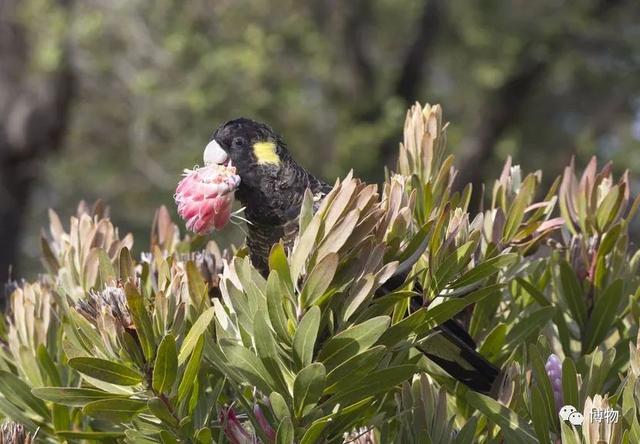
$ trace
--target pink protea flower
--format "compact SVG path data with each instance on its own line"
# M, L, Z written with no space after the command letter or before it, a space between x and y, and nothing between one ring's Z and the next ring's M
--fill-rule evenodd
M556 354L550 354L545 365L545 369L550 380L551 381L555 404L558 411L560 410L563 405L562 371L562 363Z
M240 183L240 178L236 173L236 169L229 162L229 165L212 164L192 170L185 170L184 177L179 183L176 190L175 199L178 206L178 213L186 222L187 227L190 231L200 234L207 234L214 230L220 230L228 223L231 217L231 209L234 199L234 193Z

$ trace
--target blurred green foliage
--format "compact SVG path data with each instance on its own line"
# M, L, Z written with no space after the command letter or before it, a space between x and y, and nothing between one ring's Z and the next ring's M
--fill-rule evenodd
M157 205L164 204L173 211L172 194L182 169L200 162L201 151L213 130L222 122L241 115L266 121L282 134L300 163L331 182L353 167L356 175L370 181L382 181L383 165L393 162L407 101L422 100L447 103L450 147L464 158L485 129L495 124L494 109L506 98L500 95L517 73L532 61L544 67L527 88L507 95L510 108L488 155L471 164L482 178L494 177L508 154L533 169L543 167L552 178L575 152L585 162L592 153L636 170L640 169L640 74L640 6L634 1L487 1L483 2L402 0L341 1L252 0L248 1L176 0L89 0L76 2L69 18L59 13L54 0L22 0L21 18L31 31L34 74L50 69L58 61L62 36L70 40L79 82L70 129L63 151L46 159L22 245L23 270L33 270L38 253L36 232L45 219L45 209L50 206L68 214L79 199L103 198L113 206L113 219L143 242L148 238L146 225ZM413 97L403 97L398 85L407 62L423 67L413 85ZM218 235L222 243L241 240L240 232Z

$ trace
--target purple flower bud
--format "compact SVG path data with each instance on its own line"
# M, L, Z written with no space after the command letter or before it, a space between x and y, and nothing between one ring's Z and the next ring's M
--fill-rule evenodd
M234 409L231 407L221 409L220 414L220 421L223 425L225 435L231 444L252 444L254 441L251 436L243 426L238 419Z
M556 409L559 411L563 405L562 374L562 363L558 357L554 354L551 354L548 358L545 367L548 376L551 383Z
M258 404L255 404L253 410L255 416L258 423L265 434L269 439L274 440L276 436L276 432L272 426L269 423L263 412Z

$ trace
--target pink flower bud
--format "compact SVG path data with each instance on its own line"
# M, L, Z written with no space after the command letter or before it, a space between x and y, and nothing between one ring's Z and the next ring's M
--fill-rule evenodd
M223 426L224 433L231 444L254 444L255 441L239 421L233 408L229 407L230 408L223 408L220 412L219 419Z
M265 434L269 439L274 440L276 436L276 432L270 424L258 404L254 404L254 414L258 423Z
M187 227L190 231L200 234L207 234L214 230L220 230L228 223L231 216L231 209L234 198L234 193L240 183L240 179L233 166L218 165L214 164L192 170L185 170L185 176L179 183L176 190L175 199L178 206L178 213L186 222Z

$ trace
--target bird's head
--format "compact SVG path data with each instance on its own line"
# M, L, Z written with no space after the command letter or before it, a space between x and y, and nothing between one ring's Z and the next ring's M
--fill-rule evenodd
M260 180L267 176L274 176L290 159L289 153L277 134L268 125L245 118L239 118L225 123L216 129L204 151L203 157L205 165L218 164L233 165L241 179L241 187L258 188Z

